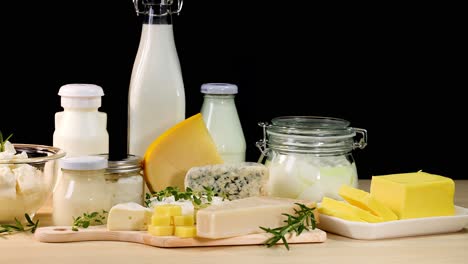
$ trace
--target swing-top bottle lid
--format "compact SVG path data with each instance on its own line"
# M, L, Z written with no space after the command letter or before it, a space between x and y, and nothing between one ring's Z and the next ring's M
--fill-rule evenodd
M103 90L100 86L93 84L87 84L78 83L74 84L67 84L62 86L59 90L58 95L61 96L61 107L84 108L97 108L101 106L101 98L104 94Z
M238 93L238 89L237 85L228 83L206 83L201 86L201 93L210 94L236 94Z

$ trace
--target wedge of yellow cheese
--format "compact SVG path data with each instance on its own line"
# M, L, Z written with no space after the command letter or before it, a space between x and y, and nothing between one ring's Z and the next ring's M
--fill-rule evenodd
M385 175L372 177L370 191L371 195L381 202L389 207L392 211L396 213L399 219L403 219L438 216L451 216L455 214L454 201L455 184L453 180L447 177L427 173L421 172Z
M353 205L343 201L339 201L328 197L324 197L320 205L319 212L324 212L322 213L327 214L327 212L331 212L336 214L332 216L336 216L345 219L345 217L349 220L353 221L350 216L354 219L358 218L365 222L375 223L378 222L382 222L383 220L382 218L375 215L371 213Z
M214 142L206 127L201 114L199 113L188 118L172 127L152 142L145 153L143 161L143 171L146 183L150 191L158 191L164 189L169 186L178 187L180 191L185 189L184 184L185 175L191 167L224 163L217 150Z
M382 221L388 221L397 220L398 216L388 207L384 204L379 201L374 197L369 194L371 193L346 185L342 185L339 190L339 195L349 203L364 210L368 211L377 216L382 218Z

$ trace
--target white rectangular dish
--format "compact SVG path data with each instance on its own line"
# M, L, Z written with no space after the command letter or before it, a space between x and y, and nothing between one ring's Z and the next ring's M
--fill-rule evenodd
M339 218L320 214L320 222L317 227L325 231L354 239L369 240L415 236L446 233L456 232L462 230L468 223L468 209L463 207L455 206L456 212L454 216L447 216L420 218L400 220L391 221L379 223L367 223L344 220Z

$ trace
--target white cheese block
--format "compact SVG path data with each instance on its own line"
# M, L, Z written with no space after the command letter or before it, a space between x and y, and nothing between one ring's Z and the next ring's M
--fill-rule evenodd
M144 207L139 204L132 202L128 203L124 203L118 204L112 207L109 212L107 222L107 229L111 231L114 230L130 231L147 230L147 226L151 223L151 217L152 213L151 209Z
M5 166L1 166L0 169L0 199L4 198L7 199L15 199L16 197L16 177L9 167Z
M42 172L34 167L30 165L26 164L20 164L16 168L12 170L16 177L17 181L18 192L25 194L29 194L40 191L42 186L41 178L42 176Z
M267 194L266 186L268 181L269 171L265 165L259 163L249 162L243 162L241 163L232 163L212 165L194 167L189 170L185 177L185 187L189 187L195 191L204 191L203 187L212 187L217 196L225 196L229 199L232 200L256 196L262 196Z
M197 236L214 239L231 237L264 232L260 227L274 228L283 226L287 217L281 214L288 214L295 215L294 209L299 207L294 203L301 203L309 207L315 207L315 203L311 201L274 197L250 197L247 198L229 201L219 205L213 205L206 208L202 209L197 212Z

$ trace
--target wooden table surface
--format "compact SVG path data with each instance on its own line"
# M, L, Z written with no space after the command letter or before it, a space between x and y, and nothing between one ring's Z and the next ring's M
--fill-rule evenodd
M22 263L45 264L59 263L64 264L88 264L93 263L110 264L127 263L131 264L150 263L154 264L165 263L239 263L243 264L250 263L344 263L376 263L380 264L389 263L468 263L468 226L460 232L447 234L369 241L357 240L346 238L328 233L328 238L326 242L318 244L292 244L290 252L281 246L266 248L262 246L241 246L167 249L148 246L134 243L102 241L62 243L42 243L35 240L32 234L21 233L4 236L0 236L0 264ZM468 207L468 180L456 181L455 204L464 207ZM38 215L43 227L50 224L50 205L43 207ZM370 180L360 180L360 189L369 190Z

